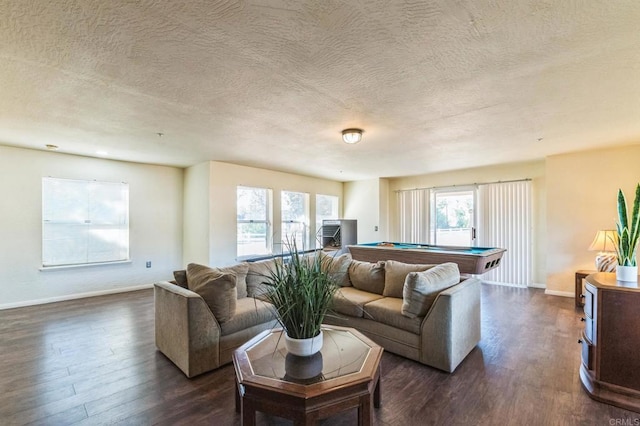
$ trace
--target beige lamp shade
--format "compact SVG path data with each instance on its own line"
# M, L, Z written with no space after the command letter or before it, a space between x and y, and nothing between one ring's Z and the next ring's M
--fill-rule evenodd
M617 258L615 252L615 238L616 230L599 230L589 248L589 251L597 251L600 253L596 256L595 261L596 269L600 272L614 272L617 265Z

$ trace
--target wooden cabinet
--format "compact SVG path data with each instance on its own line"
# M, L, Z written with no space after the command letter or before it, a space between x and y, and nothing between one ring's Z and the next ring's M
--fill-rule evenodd
M584 286L583 281L588 275L598 272L594 270L579 270L575 272L575 303L576 307L580 307L584 306L583 298L585 297L583 288Z
M584 305L584 328L580 341L582 348L581 354L580 379L585 390L594 399L640 413L640 286L636 283L617 282L614 273L596 273L586 277Z

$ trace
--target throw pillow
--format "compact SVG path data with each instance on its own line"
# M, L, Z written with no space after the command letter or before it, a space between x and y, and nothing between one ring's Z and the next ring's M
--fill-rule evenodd
M348 270L352 259L350 253L345 253L339 256L335 256L335 253L331 254L320 252L323 270L326 271L331 278L342 287L351 286L351 283Z
M267 291L272 271L274 271L276 267L276 262L281 263L281 258L276 259L270 259L262 261L250 262L248 264L248 270L246 278L248 297L260 297Z
M247 297L247 286L246 279L249 267L247 262L243 262L231 266L215 268L211 268L217 270L224 274L231 273L236 274L236 283L237 297L238 299Z
M178 270L173 272L175 283L181 287L189 289L188 288L186 270Z
M348 269L350 281L354 287L360 290L378 294L382 294L384 289L385 277L385 262L381 261L374 263L352 260Z
M196 264L188 264L186 272L189 289L200 295L205 301L218 322L223 323L229 320L235 314L237 297L236 286L236 275L230 272L224 273L218 269Z
M405 281L405 279L410 272L419 272L427 270L434 267L436 265L420 264L410 264L391 260L385 261L385 280L383 296L401 298L403 297L403 288Z
M412 272L407 275L404 286L403 293L403 302L401 311L404 316L411 318L427 315L426 314L440 292L456 284L460 281L460 275L457 263L444 263L422 272Z

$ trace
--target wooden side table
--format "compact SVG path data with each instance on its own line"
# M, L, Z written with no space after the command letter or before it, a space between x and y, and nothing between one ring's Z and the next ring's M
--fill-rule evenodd
M583 307L584 303L583 298L584 298L582 281L589 275L598 272L594 270L578 270L575 274L575 307Z

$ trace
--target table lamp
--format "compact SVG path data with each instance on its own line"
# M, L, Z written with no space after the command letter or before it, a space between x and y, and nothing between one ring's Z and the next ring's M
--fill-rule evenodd
M615 230L599 230L589 248L589 251L597 251L599 252L595 259L595 263L597 271L602 272L615 272L617 264L617 257L615 251Z

